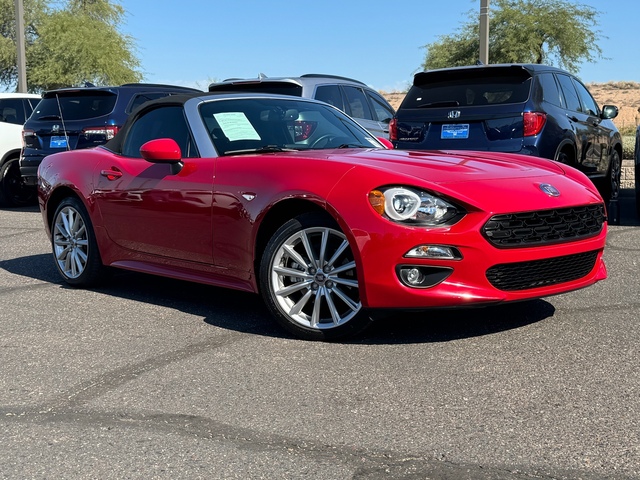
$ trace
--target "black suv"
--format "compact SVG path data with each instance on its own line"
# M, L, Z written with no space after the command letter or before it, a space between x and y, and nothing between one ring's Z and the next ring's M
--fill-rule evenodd
M508 65L482 65L435 70L417 73L412 85L390 125L390 139L397 149L438 150L462 149L520 153L552 159L576 167L592 179L606 200L617 199L620 188L622 149L621 136L611 120L618 114L618 107L607 104L601 109L587 89L576 77L558 68L534 64L512 64Z
M35 186L37 181L37 168L44 157L50 154L66 150L88 148L103 144L114 136L133 110L147 101L175 94L190 92L201 92L201 90L177 86L149 84L126 84L122 86L66 88L45 92L23 128L23 146L20 161L20 172L26 188Z

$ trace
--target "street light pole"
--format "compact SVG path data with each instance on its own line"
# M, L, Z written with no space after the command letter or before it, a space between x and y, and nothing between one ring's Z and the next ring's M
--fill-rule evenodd
M489 63L488 45L489 43L489 0L481 0L480 3L479 28L479 37L480 43L479 60L485 65Z
M23 93L27 92L26 71L25 39L23 0L15 0L16 32L17 67L18 79L17 86L17 90L19 93Z

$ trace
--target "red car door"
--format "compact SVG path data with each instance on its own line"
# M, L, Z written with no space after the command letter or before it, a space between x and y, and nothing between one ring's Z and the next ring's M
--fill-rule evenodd
M171 259L213 264L212 241L212 194L215 160L210 158L200 158L190 136L181 108L172 106L154 110L138 119L128 132L120 155L112 154L102 156L94 171L95 196L104 227L112 240L122 247L139 252ZM166 163L152 163L140 157L140 147L148 141L157 138L173 138L181 148L183 165L179 172L172 172L172 166Z

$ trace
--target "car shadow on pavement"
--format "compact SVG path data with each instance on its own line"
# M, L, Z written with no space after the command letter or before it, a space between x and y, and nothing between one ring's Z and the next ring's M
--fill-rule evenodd
M400 312L378 319L371 329L367 330L358 343L375 344L436 343L493 334L522 327L542 321L554 315L556 307L543 299L534 300L482 307L439 309L417 312Z
M122 299L165 307L193 316L201 317L205 323L222 329L276 338L294 338L273 322L259 295L134 272L114 271L107 281L90 290ZM442 342L458 339L486 335L517 328L543 320L554 315L554 306L543 300L479 308L468 308L394 313L376 320L370 329L345 343L374 344L392 344ZM0 261L0 268L12 274L27 277L65 289L74 290L60 279L50 254L40 254Z
M62 284L63 282L59 275L53 262L52 254L38 254L29 256L0 261L0 270L5 270L9 273L26 277L45 282L56 284Z

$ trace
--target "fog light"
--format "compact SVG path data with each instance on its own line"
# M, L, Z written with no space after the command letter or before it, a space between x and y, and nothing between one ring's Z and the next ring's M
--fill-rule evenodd
M431 287L445 280L453 271L453 269L444 267L420 266L413 266L405 265L397 267L397 273L400 280L405 286L416 288L426 288Z
M408 269L406 275L406 279L408 283L415 286L419 286L420 284L424 279L424 277L418 268L410 268L412 269Z
M424 258L450 260L458 260L462 258L462 256L456 248L452 247L436 245L420 245L409 250L404 256L411 258Z

